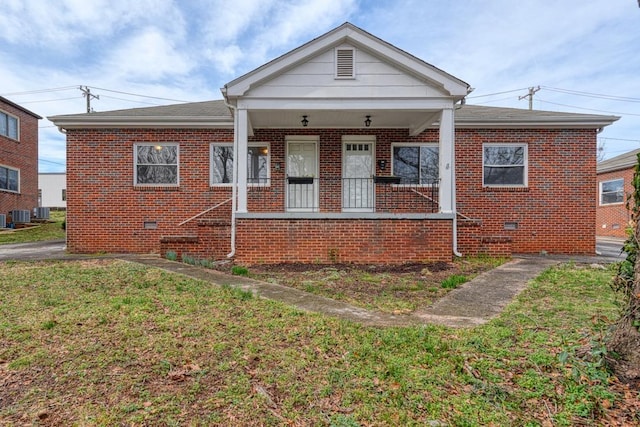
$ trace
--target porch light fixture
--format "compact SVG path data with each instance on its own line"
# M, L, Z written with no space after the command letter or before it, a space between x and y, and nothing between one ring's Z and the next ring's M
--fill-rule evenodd
M367 115L365 120L364 123L366 127L370 127L371 123L372 123L371 116L369 115Z
M307 118L307 115L302 115L303 119L301 121L302 125L304 126L302 127L307 127L309 122Z

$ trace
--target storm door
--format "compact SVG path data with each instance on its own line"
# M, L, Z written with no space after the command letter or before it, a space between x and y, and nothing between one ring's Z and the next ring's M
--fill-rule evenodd
M288 211L307 212L314 212L318 211L318 180L317 143L314 141L288 141L287 146L287 170L286 195L286 205Z
M374 193L373 170L374 160L373 162L374 146L373 142L353 141L346 140L343 145L343 159L342 210L345 212L373 212L375 205Z

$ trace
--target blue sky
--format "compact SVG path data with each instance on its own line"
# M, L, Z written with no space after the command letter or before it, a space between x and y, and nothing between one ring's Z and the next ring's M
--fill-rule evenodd
M621 120L606 128L598 137L606 158L640 147L640 11L637 0L406 0L391 1L339 0L55 0L4 0L0 20L0 94L42 116L85 112L85 101L78 86L88 86L100 99L92 101L93 110L99 111L167 104L179 101L201 101L221 98L220 88L229 81L348 21L470 84L475 90L467 97L470 104L528 109L527 99L518 100L531 86L541 88L534 96L534 109L622 116ZM65 171L65 137L46 119L40 122L40 172Z

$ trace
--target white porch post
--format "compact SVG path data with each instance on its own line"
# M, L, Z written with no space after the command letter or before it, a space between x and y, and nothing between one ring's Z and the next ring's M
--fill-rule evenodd
M237 110L237 126L236 130L237 134L237 146L236 161L235 163L237 167L237 199L237 212L242 213L248 212L247 207L247 166L248 144L248 119L247 110L238 108Z
M441 115L439 133L439 169L440 177L439 198L440 212L445 213L455 213L455 150L454 143L455 139L454 135L455 131L454 120L454 111L453 107L443 109Z

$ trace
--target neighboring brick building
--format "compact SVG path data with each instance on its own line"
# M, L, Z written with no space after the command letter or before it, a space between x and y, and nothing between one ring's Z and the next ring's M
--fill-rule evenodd
M626 232L631 217L626 205L627 199L633 192L633 179L640 149L637 149L603 161L597 164L597 191L596 195L597 205L596 228L595 232L597 236L619 237L623 238L627 237Z
M470 85L347 23L283 56L227 84L223 90L224 100L96 113L58 116L49 118L67 134L67 241L70 252L133 252L166 254L168 250L210 258L234 257L239 263L314 262L399 262L452 259L453 255L532 253L594 254L595 249L593 189L596 183L596 132L615 121L618 117L462 105Z
M41 117L30 111L0 96L0 214L5 215L7 220L9 213L14 210L27 210L31 211L38 206L38 121Z

